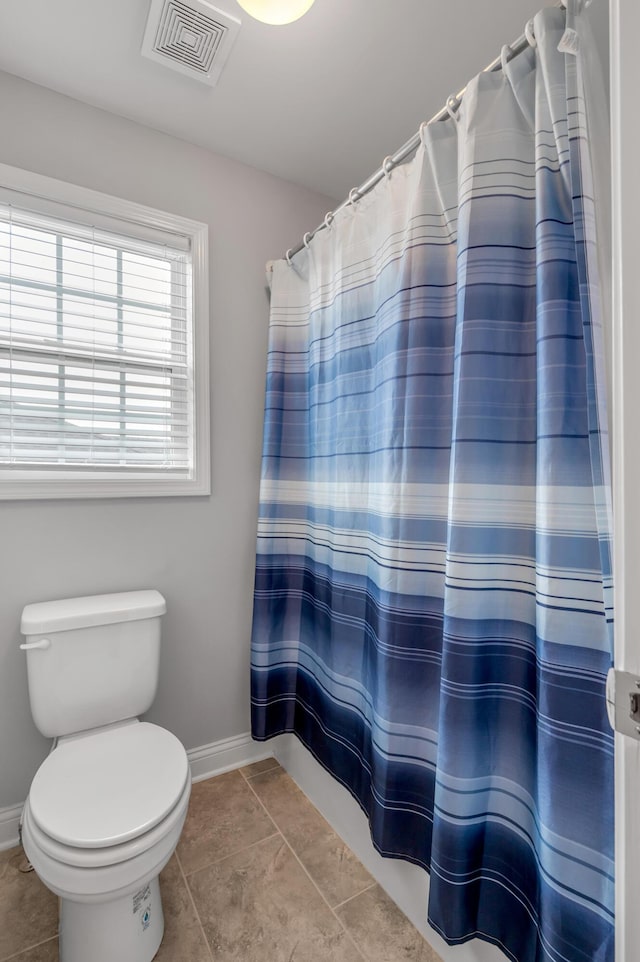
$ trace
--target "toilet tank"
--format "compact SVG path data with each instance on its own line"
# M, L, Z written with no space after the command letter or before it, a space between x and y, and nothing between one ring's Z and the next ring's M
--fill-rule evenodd
M27 605L22 612L21 631L27 642L20 646L26 650L30 704L34 721L41 733L49 737L61 736L98 727L143 714L152 705L157 689L160 646L160 623L167 606L163 596L155 590L144 590L53 601Z

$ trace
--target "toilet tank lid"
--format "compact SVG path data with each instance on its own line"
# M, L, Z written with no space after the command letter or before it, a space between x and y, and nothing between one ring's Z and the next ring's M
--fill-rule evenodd
M31 604L23 609L20 628L22 635L36 635L86 627L132 621L159 616L166 612L166 600L157 590L139 590L134 591L74 598Z

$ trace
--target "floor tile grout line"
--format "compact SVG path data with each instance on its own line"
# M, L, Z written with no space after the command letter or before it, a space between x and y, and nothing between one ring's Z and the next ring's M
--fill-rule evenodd
M376 887L379 883L374 879L372 882L363 889L341 902L334 906L333 910L337 912L337 910L342 908L353 900L358 898L365 893Z
M267 772L257 774L250 779L247 779L247 783L264 809L266 813L272 820L292 854L321 896L325 903L338 921L343 929L349 937L352 943L356 948L359 954L366 960L366 957L353 936L337 914L337 910L341 908L365 893L377 887L381 887L375 877L371 876L373 881L364 888L353 895L334 906L333 907L313 878L313 877L299 857L286 835L284 829L279 827L278 823L250 782ZM347 844L328 822L330 829L343 843L352 853L357 858ZM432 952L436 951L418 929L417 930L420 935ZM323 818L322 814L318 811L308 797L302 792L303 795L316 812ZM280 766L282 771L285 776L293 781L284 768ZM395 903L402 914L413 925L410 920L399 906ZM438 962L442 961L438 956Z
M279 824L275 817L271 813L266 805L250 783L248 779L248 784L262 805L265 811L272 821L278 831L283 837L291 849L295 854L295 850L287 838L286 829ZM360 890L353 895L339 903L333 908L338 908L352 899L378 884L368 871L363 864L363 867L367 873L373 880ZM361 861L355 855L344 840L338 834L327 821L327 824L332 833L345 845L358 861L362 865ZM310 800L302 793L319 817L325 821L324 816L318 811ZM286 776L286 770L283 770ZM291 777L287 775L288 779ZM326 900L328 905L330 903ZM253 776L257 778L258 776Z
M358 955L366 962L366 958L360 948L354 936L332 906L314 879L284 835L282 835L283 841L312 884L347 937L355 949Z
M187 881L191 877L216 865L220 864L228 859L243 853L256 846L277 836L282 834L274 822L275 831L263 838L259 839L240 849L235 850L198 868L186 873L181 863L184 876ZM0 960L0 962L4 962L4 960Z
M276 830L273 834L257 841L246 847L224 857L185 876L186 882L189 887L189 878L204 870L212 865L217 865L229 858L274 838L279 834L287 848L338 923L340 927L354 948L359 958L366 962L370 962L350 930L337 913L338 910L365 893L380 885L374 877L371 883L358 892L333 907L298 855L285 834L285 830L280 827L252 783L258 778L278 770L295 784L286 770L275 758L276 763L274 767L247 777L241 769L236 769L242 774L247 785ZM437 952L417 928L417 931L432 953ZM347 844L329 824L330 829L357 858ZM324 818L303 792L303 796L320 817ZM401 908L395 903L402 915L413 925ZM436 954L436 962L442 962L441 958ZM8 960L0 960L0 962L8 962Z
M54 941L58 941L58 935L56 932L56 935L34 944L25 947L19 951L8 956L5 956L0 959L0 962L10 962L13 960L17 959L26 952L30 952L35 949Z
M310 881L333 916L355 949L358 955L366 962L366 958L352 935L344 923L334 910L328 900L315 881L310 873L302 862L285 836L283 832L279 831L285 845ZM253 787L247 782L258 801L262 806L269 817L271 817L266 806Z
M246 781L248 785L266 813L276 828L283 836L286 840L285 828L281 827L273 814L271 813L266 805L251 783L254 779L261 776L257 775ZM302 791L302 794L307 801L322 820L326 822L326 820ZM331 825L327 821L327 824L332 832L337 835ZM284 769L283 772L288 778L291 778ZM263 775L267 773L259 773Z
M202 923L196 904L177 852L176 849L176 859L182 879L185 885L191 905L193 909L209 955L210 959L215 962L212 949Z
M246 774L245 768L251 766L244 766L239 769L240 773L243 775L244 779L248 782L253 778L269 773L273 771L278 770L282 767L275 757L273 759L274 765L271 767L255 773L251 775Z

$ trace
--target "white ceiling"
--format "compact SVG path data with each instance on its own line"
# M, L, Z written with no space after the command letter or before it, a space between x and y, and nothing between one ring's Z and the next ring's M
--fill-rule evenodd
M287 27L268 26L251 19L234 0L217 0L217 7L241 18L242 29L216 88L209 88L140 56L149 0L0 0L0 69L257 167L340 200L413 134L422 120L430 118L453 92L499 54L501 45L521 35L526 20L550 0L317 0L307 15Z

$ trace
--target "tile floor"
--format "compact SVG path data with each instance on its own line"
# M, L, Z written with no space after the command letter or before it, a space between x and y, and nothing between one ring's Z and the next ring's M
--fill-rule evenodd
M156 962L397 962L442 962L436 953L378 885L275 760L268 759L194 785L187 819L177 852L160 875L166 928ZM0 852L0 962L57 962L57 902L33 873L20 873L21 849Z

